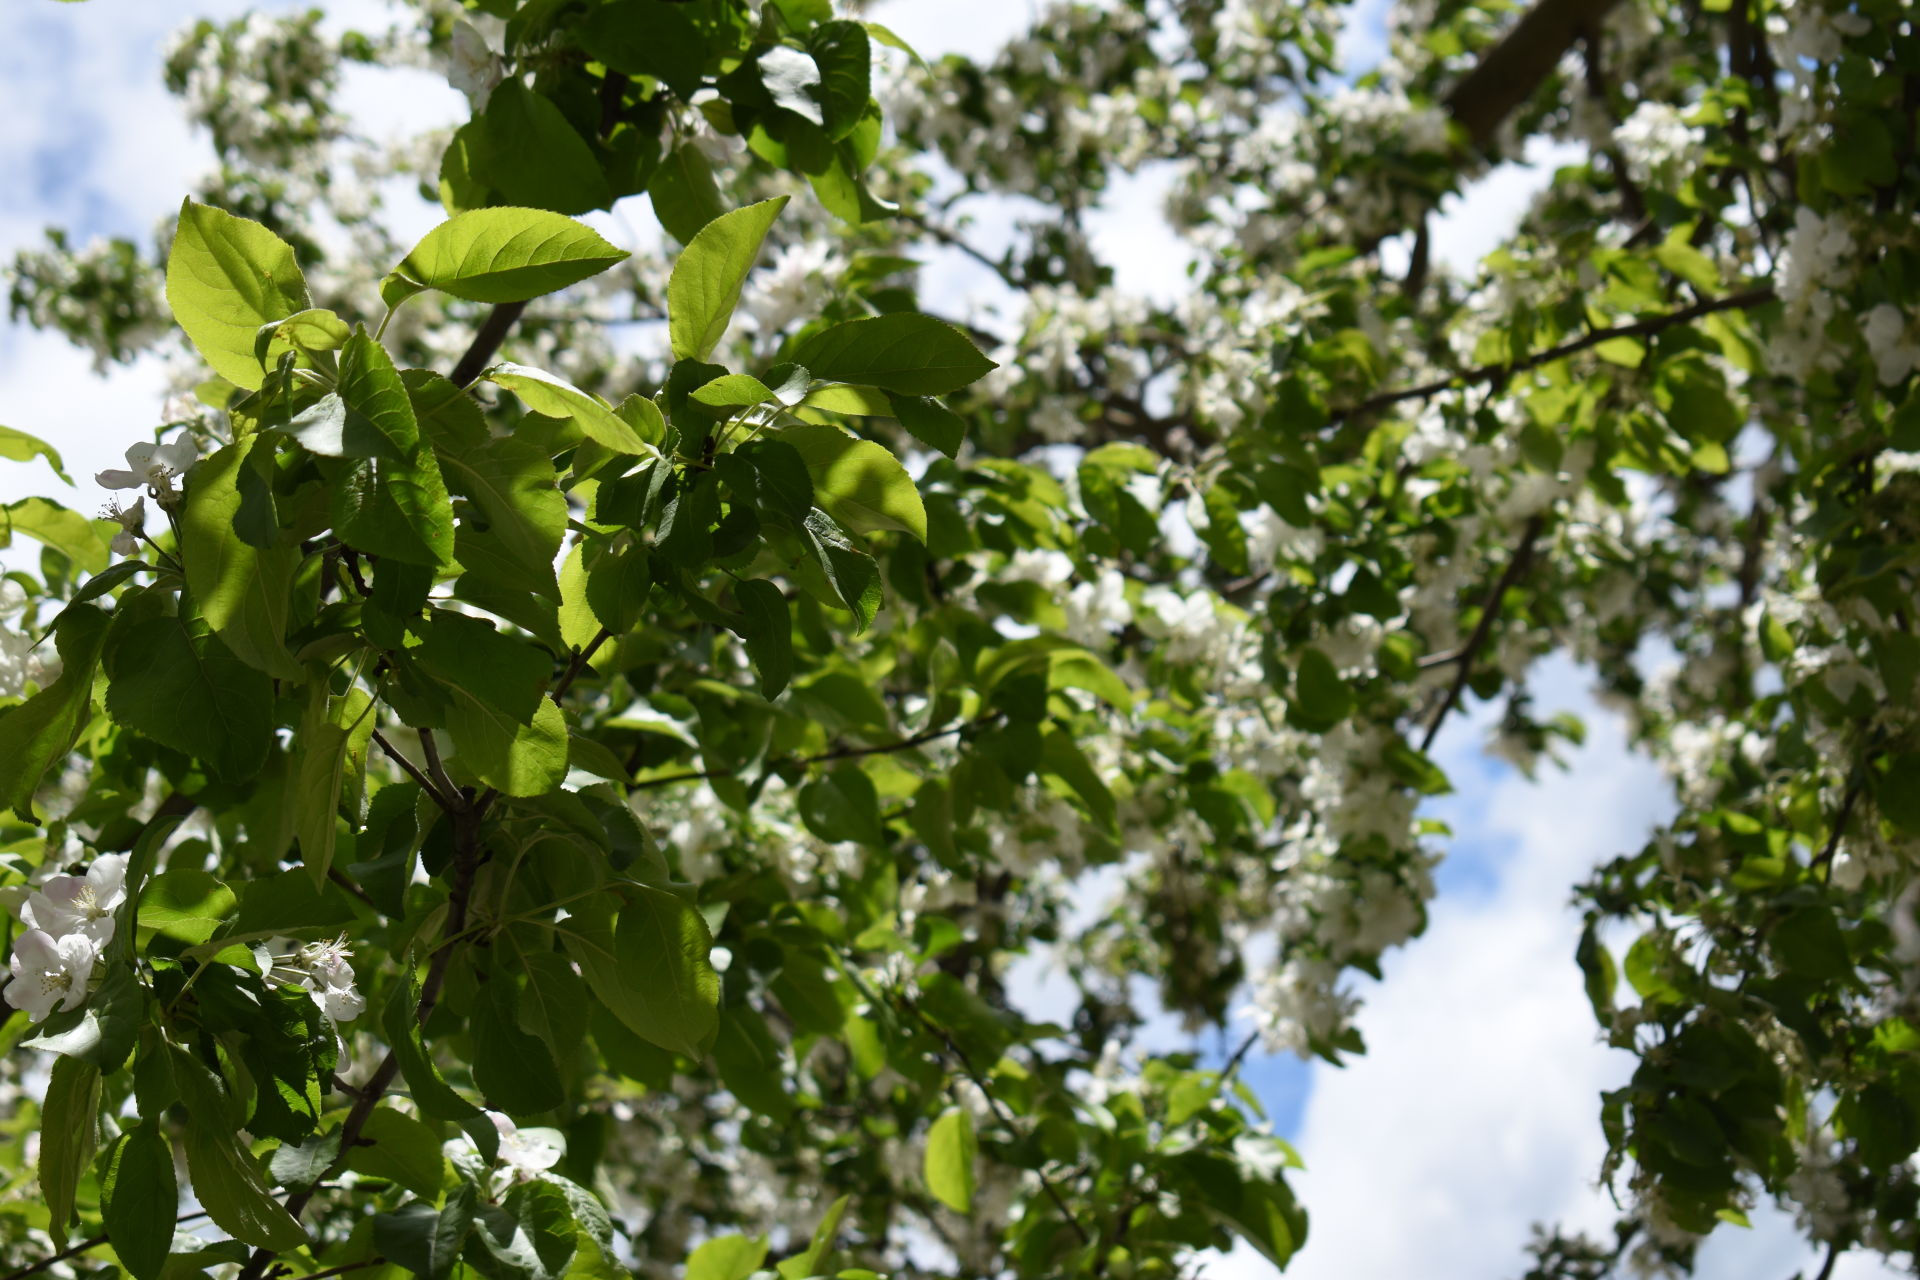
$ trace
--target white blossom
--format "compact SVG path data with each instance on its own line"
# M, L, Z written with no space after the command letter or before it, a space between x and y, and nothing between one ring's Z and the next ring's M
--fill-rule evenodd
M301 944L277 937L254 949L254 957L262 972L271 979L286 985L304 987L333 1022L351 1021L366 1009L365 1001L355 985L355 975L349 963L352 953L343 935L335 939Z
M76 934L85 937L96 949L103 948L111 941L114 929L114 913L126 902L125 879L128 855L110 854L97 858L82 875L55 875L29 896L20 914L24 923L57 939Z
M172 442L162 445L140 442L125 451L128 470L110 469L96 473L96 482L107 488L117 490L145 488L163 505L169 505L174 497L173 479L186 473L200 457L197 443L190 434L182 434Z
M12 980L4 990L8 1002L27 1013L34 1024L43 1021L56 1009L76 1009L87 997L88 985L97 957L95 945L87 935L76 933L57 938L40 929L29 929L14 940L10 962Z

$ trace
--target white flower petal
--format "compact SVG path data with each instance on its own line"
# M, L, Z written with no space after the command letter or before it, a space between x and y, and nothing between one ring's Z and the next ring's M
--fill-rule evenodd
M106 488L118 490L143 487L144 481L142 476L131 471L110 469L96 473L96 482Z

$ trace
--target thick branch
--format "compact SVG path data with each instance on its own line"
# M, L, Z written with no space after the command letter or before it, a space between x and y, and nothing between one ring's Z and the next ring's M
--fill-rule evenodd
M504 339L525 309L526 302L496 303L476 334L471 344L453 369L449 379L457 386L463 388L471 384L488 365Z
M1452 116L1464 127L1475 147L1484 146L1511 112L1530 97L1584 31L1599 29L1601 21L1619 0L1540 0L1494 47L1486 52L1472 71L1456 85L1446 101Z

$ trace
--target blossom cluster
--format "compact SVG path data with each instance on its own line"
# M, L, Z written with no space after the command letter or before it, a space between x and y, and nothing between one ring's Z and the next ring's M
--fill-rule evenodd
M36 883L5 890L8 903L26 929L13 940L10 964L12 976L3 993L6 1000L38 1024L55 1011L78 1009L90 995L97 966L115 934L117 913L126 900L127 854L106 854L94 860L82 874L57 873L40 877Z

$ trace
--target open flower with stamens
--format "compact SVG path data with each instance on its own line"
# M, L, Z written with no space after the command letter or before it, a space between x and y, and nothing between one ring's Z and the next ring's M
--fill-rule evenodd
M191 434L182 434L172 442L162 445L138 442L125 452L128 470L110 469L96 473L96 482L110 490L146 488L163 506L169 504L175 493L172 483L173 478L185 474L199 458L198 446Z
M96 956L95 944L84 934L76 933L57 938L38 928L27 930L14 940L10 962L12 977L3 994L11 1005L27 1012L32 1023L42 1022L56 1009L75 1009L86 999Z
M113 938L115 913L125 901L125 877L128 855L111 853L96 859L83 875L57 875L47 880L39 889L30 894L21 912L23 922L56 938L79 934L89 940L95 949L104 948Z
M332 940L301 944L277 936L252 950L263 973L272 981L305 988L332 1021L341 1022L352 1020L365 1010L365 1000L355 987L355 976L349 962L352 953L343 935Z
M111 500L103 513L104 518L113 520L120 524L121 530L113 536L110 545L112 552L124 556L130 556L137 553L144 528L145 516L143 495L130 507L123 509L117 500Z

